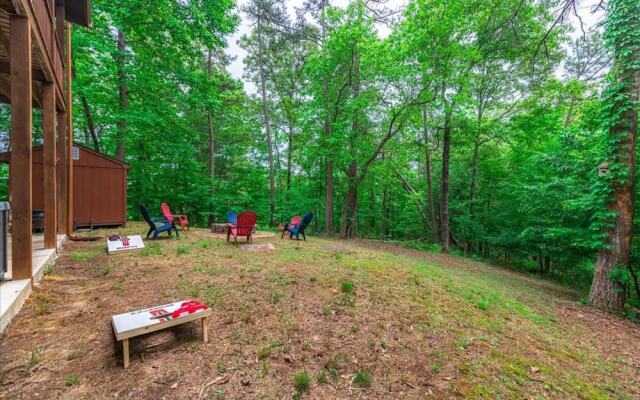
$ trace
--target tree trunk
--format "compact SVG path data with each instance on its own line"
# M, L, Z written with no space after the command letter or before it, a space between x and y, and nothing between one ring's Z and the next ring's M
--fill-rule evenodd
M273 133L272 138L272 145L274 156L274 179L276 179L275 187L275 191L279 193L283 192L283 179L282 177L284 169L282 168L281 157L279 151L280 147L278 141L278 135Z
M425 170L428 202L429 216L431 223L431 231L432 243L438 243L438 231L436 223L436 219L434 201L432 182L432 178L431 167L429 139L427 124L427 111L425 107L423 110L423 133L426 146L425 151Z
M607 209L616 213L614 227L608 231L606 242L607 246L600 249L597 257L590 297L591 304L599 308L620 311L624 310L626 291L627 287L617 280L610 279L614 268L629 268L632 237L634 199L635 163L636 132L630 132L628 126L618 124L611 129L612 136L624 135L617 146L616 163L623 163L629 175L623 183L617 182L613 184L614 190L613 197L607 204ZM631 111L623 112L623 118L630 118L627 114L634 113Z
M334 199L333 164L332 153L328 147L326 163L325 178L325 211L326 215L325 224L325 233L328 235L334 235L334 216L333 212L334 204ZM323 77L322 87L324 102L324 114L325 112L323 131L325 146L329 147L329 139L332 133L331 129L330 110L328 99L328 81L326 77ZM323 0L321 4L320 20L322 43L324 44L327 26L326 25L326 17L325 12L328 5L328 0Z
M352 161L348 171L348 188L344 204L342 208L340 232L340 238L345 239L353 238L356 234L356 223L357 201L357 191L358 187L357 180L358 172L357 161Z
M91 136L87 127L85 127L83 128L84 138L84 143L86 144L90 142L91 140Z
M99 138L98 137L95 126L92 113L85 95L82 95L81 98L83 108L87 122L87 127L90 137L93 142L94 148L96 151L100 152Z
M291 187L292 163L293 141L293 126L291 121L289 119L288 130L288 136L287 159L287 163L286 170L287 168L286 177L286 185L287 201L289 198L289 194Z
M538 256L538 273L541 275L545 274L544 273L544 256L542 252L540 252Z
M469 215L471 219L474 214L474 203L476 190L477 180L478 163L479 155L479 139L476 139L474 143L473 158L472 157L471 174L470 194L469 199Z
M340 234L341 239L348 239L353 238L356 234L357 191L360 178L358 174L358 166L356 156L356 150L354 143L360 134L361 125L359 119L359 112L356 111L353 117L351 129L352 139L350 146L351 153L354 158L351 162L347 175L348 181L348 188L344 204L342 208ZM353 51L353 73L352 98L357 99L360 93L360 61L358 48Z
M569 107L566 114L564 124L564 128L567 129L571 123L572 119L573 110L576 102L576 97L572 94L570 101Z
M126 48L125 33L118 29L117 35L118 41L117 46L118 50L117 57L117 64L119 87L119 109L118 132L118 143L115 158L123 162L125 158L125 144L128 126L127 120L128 104L128 88L125 56Z
M211 197L213 198L215 194L215 130L212 119L212 114L210 110L207 113L208 124L209 136L209 163L211 186Z
M215 131L213 123L212 114L210 107L208 107L207 112L208 129L209 137L209 161L211 192L211 197L213 200L215 193ZM212 52L213 51L209 50L207 58L207 70L208 82L211 83L212 69Z
M329 158L332 156L328 154L326 164L326 178L325 201L325 209L326 214L325 227L325 232L329 235L334 235L333 210L333 194L334 190L333 173L333 161Z
M375 189L372 187L370 191L369 202L370 215L367 235L371 237L374 233L375 235L376 221L376 217L374 212L373 211L375 208Z
M632 105L637 103L640 93L640 4L637 0L612 0L608 3L607 32L612 36L614 51L614 68L618 86L612 96L614 102L612 115L613 125L610 129L609 141L614 147L610 156L614 165L620 165L620 170L611 171L613 191L606 207L616 215L613 227L607 231L606 244L599 251L596 262L593 282L589 298L591 304L599 308L620 311L624 310L627 287L618 280L611 279L612 271L617 268L629 268L633 228L635 178L636 174L636 143L638 123L638 109Z
M388 237L389 229L388 221L389 217L388 196L388 188L386 182L383 190L382 199L381 232L385 239Z
M441 191L440 196L440 219L441 241L441 248L442 252L446 253L449 251L450 243L449 220L449 205L448 201L449 195L449 162L451 142L451 112L450 107L446 107L445 116L443 135L442 166Z
M257 31L258 35L259 57L259 69L262 100L264 123L267 140L269 164L269 176L270 198L270 217L269 222L270 226L273 226L275 222L275 188L274 165L274 159L272 138L270 124L270 117L267 97L265 76L264 69L263 41L262 34L261 18L259 18Z

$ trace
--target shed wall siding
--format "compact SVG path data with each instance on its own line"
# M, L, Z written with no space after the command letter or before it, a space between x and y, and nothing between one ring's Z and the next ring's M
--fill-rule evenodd
M110 160L85 149L79 146L80 160L73 160L74 166L73 182L74 186L73 200L74 210L74 223L79 226L96 225L125 225L127 216L127 168L118 162ZM32 185L33 199L33 209L43 210L44 206L43 179L43 156L42 147L35 147L33 151Z

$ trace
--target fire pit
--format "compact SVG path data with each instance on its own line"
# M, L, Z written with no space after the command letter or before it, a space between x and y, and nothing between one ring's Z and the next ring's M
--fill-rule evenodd
M226 234L227 232L227 224L225 223L212 223L210 226L212 232L215 233L222 233Z

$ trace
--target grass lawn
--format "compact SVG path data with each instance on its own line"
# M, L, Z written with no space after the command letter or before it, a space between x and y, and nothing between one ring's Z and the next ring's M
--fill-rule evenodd
M275 250L248 251L246 246L233 247L224 241L203 236L203 231L191 230L177 239L148 240L144 251L107 256L104 242L68 242L56 265L34 291L21 313L0 337L0 398L127 399L401 399L450 398L526 399L559 398L606 399L640 398L640 328L634 323L578 305L579 293L490 265L450 256L421 252L368 241L343 242L312 237L306 242L264 238L255 244L273 243ZM200 325L194 323L132 340L130 369L123 370L110 325L110 315L182 299L198 299L212 307L208 345L200 341ZM129 234L147 232L141 224L131 223L126 230Z

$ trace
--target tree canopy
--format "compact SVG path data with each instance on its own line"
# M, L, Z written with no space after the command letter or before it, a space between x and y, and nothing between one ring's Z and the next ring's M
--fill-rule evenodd
M398 11L384 1L356 0L341 8L326 0L307 0L294 14L283 0L249 0L240 7L232 0L93 1L93 28L73 30L75 140L130 163L129 188L130 218L137 218L137 204L156 207L164 200L198 226L221 220L228 210L252 209L258 213L260 225L271 225L310 210L316 215L312 228L327 235L396 240L413 247L454 252L498 261L588 290L597 267L619 298L615 304L599 301L597 293L590 298L597 305L618 309L639 303L638 265L640 246L632 240L635 185L635 135L637 131L640 12L635 0L609 0L601 24L581 32L567 23L568 15L577 10L573 1L471 0L412 0ZM248 53L244 59L246 86L228 72L227 44L243 17L250 28L238 43ZM620 238L626 235L624 250L616 251ZM631 204L619 203L626 196Z

